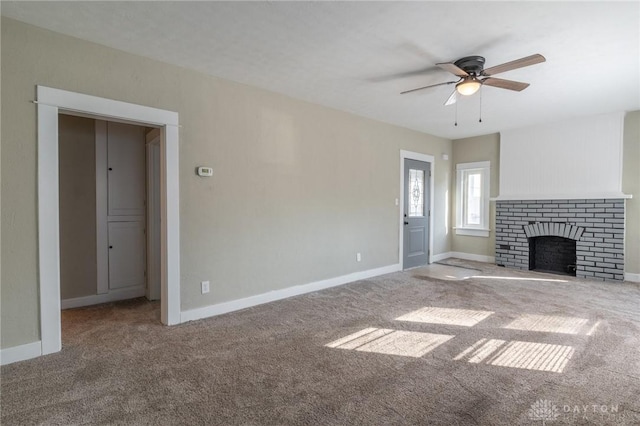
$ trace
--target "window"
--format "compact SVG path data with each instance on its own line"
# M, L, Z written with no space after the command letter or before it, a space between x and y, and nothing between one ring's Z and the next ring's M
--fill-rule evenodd
M409 206L408 217L424 217L424 204L425 206L424 197L424 170L409 169Z
M456 166L457 172L457 195L456 234L461 235L467 235L489 237L489 229L488 225L489 219L490 167L490 162L486 161L485 162L465 163L461 163Z

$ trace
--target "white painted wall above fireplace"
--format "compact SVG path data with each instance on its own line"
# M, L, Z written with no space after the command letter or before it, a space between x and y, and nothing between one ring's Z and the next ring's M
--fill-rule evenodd
M545 199L624 198L621 188L622 182L622 157L624 113L615 113L576 119L569 121L525 128L501 131L500 161L500 194L498 199L513 200Z

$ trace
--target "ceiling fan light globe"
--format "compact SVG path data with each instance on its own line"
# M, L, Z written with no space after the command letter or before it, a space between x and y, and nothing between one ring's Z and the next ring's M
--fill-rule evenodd
M461 82L456 85L456 89L459 94L466 96L472 95L478 91L481 85L481 81L475 80L468 80Z

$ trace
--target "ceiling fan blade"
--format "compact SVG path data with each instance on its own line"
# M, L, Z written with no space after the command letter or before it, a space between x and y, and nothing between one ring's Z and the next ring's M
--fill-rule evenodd
M512 61L486 69L482 73L483 76L489 76L508 71L537 64L546 61L545 57L539 54L536 54L529 56Z
M456 89L454 89L454 90L447 100L444 104L446 106L452 105L453 104L457 102L457 93L458 93Z
M430 85L416 88L401 92L401 94L404 94L429 88L434 87L445 85L453 84L459 82L457 81L449 81L451 82L447 82Z
M410 77L418 75L423 75L423 76L431 74L435 71L441 71L436 66L431 67L416 69L408 71L390 74L368 78L367 80L375 83L379 82L383 82Z
M449 72L459 77L466 77L470 75L465 71L460 68L453 63L437 63L436 65L444 70Z
M482 84L485 85L516 91L521 91L527 88L531 84L516 81L497 78L493 78L489 77L491 78L486 78L482 80Z

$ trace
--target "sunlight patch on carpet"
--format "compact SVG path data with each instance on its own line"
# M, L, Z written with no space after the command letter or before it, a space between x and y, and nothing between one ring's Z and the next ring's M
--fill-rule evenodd
M599 319L590 329L586 334L588 336L589 336L593 335L599 326L601 322Z
M456 280L454 281L464 280L477 274L480 271L476 269L470 269L457 266L435 263L433 263L426 266L416 268L410 271L412 276L423 277L445 280Z
M446 335L387 329L367 328L327 344L326 347L393 355L405 356L418 358L423 356L442 344L454 337L453 335Z
M489 311L483 311L459 309L432 307L425 307L399 317L395 320L425 323L464 326L473 326L493 314L495 312Z
M503 328L528 331L547 332L569 334L579 334L580 330L587 324L588 319L572 317L555 316L535 315L526 314L519 317Z
M470 278L479 279L505 280L524 281L550 282L554 282L567 283L568 280L557 279L541 278L517 277L497 276L482 276L476 275Z
M341 339L339 339L326 345L328 347L334 348L351 349L351 350L356 349L366 344L394 331L390 329L367 328L347 336Z
M569 346L519 341L507 341L496 339L481 339L454 358L454 360L462 360L466 358L468 362L477 364L484 363L490 365L505 367L561 373L575 352L573 347Z

